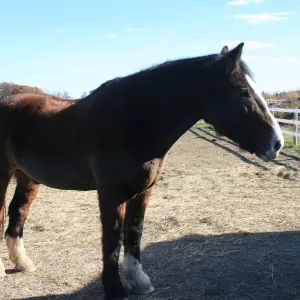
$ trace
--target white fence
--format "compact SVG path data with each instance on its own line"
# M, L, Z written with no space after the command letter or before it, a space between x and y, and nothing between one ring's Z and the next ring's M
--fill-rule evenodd
M287 100L288 99L265 99L268 105L271 104L281 104Z
M300 121L298 120L298 116L300 112L300 109L295 109L277 108L270 108L270 110L273 114L273 116L275 112L282 112L293 113L293 119L291 120L289 120L277 118L276 119L279 123L292 124L293 126L293 131L285 130L281 129L282 133L284 134L293 136L293 144L296 145L297 143L297 139L300 138L300 134L298 132L298 125L300 125Z

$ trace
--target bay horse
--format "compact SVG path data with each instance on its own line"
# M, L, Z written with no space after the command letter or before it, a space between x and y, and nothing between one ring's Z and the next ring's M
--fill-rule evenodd
M6 189L12 176L16 177L17 184L13 198L8 208L9 223L5 234L10 258L17 269L24 271L34 271L34 264L26 254L23 242L23 228L31 204L38 192L40 184L63 190L97 190L101 215L102 232L103 262L102 281L106 299L128 299L128 292L145 293L154 291L151 281L142 268L140 254L140 246L145 212L153 187L161 175L168 151L177 140L194 124L201 119L213 125L216 131L237 143L240 148L256 155L266 162L276 158L284 144L283 137L278 124L270 112L262 95L256 87L250 70L241 58L244 42L229 51L226 45L220 53L205 56L181 59L160 64L127 76L110 80L96 89L87 97L73 101L56 99L48 95L15 95L0 101L0 206L2 224ZM124 245L124 259L123 264L126 282L126 287L122 285L118 268L119 255L122 244ZM5 268L0 259L0 275L5 277Z

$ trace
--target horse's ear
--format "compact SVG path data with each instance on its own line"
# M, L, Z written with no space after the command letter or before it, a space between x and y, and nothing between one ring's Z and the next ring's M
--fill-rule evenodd
M221 55L226 55L224 54L228 53L229 49L228 50L228 46L224 46L221 51Z
M230 57L234 68L236 67L241 59L242 54L243 50L244 43L243 42L241 43L235 48L231 50L228 54Z

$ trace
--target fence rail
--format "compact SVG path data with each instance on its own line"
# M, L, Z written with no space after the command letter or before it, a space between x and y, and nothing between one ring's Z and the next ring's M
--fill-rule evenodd
M285 108L270 108L269 107L270 111L277 112L295 112L300 113L300 109L296 109L295 107L295 109Z
M293 136L293 144L296 145L297 143L297 139L300 138L300 133L298 133L298 125L300 125L300 121L298 119L298 114L300 113L300 109L296 109L276 108L270 108L270 110L273 114L276 112L284 112L293 113L293 118L292 120L288 120L279 118L275 118L279 123L292 124L293 126L293 131L285 130L281 129L282 133L288 135Z
M267 104L281 104L287 100L288 99L266 99Z
M294 124L300 125L300 121L294 120L289 120L277 118L276 119L279 123Z

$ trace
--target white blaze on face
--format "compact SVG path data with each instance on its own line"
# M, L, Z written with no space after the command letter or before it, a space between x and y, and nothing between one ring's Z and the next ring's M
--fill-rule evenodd
M277 155L284 145L284 140L283 135L281 131L280 127L278 123L274 117L271 113L267 104L262 94L258 88L257 87L255 83L251 78L250 76L246 75L246 79L250 86L254 92L256 94L257 98L265 108L269 115L273 123L273 136L271 141L270 142L272 146L272 150L271 148L270 151L275 152L277 157ZM281 143L281 148L277 151L274 150L274 146L276 142L278 139Z

